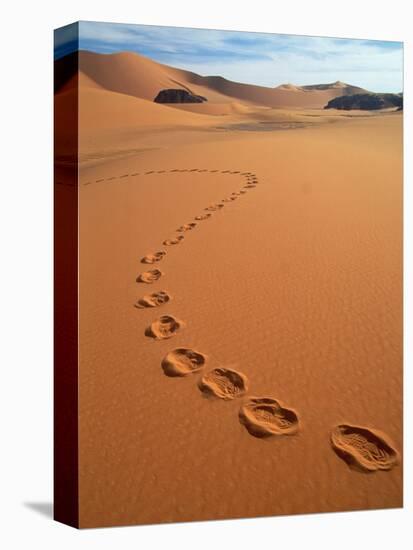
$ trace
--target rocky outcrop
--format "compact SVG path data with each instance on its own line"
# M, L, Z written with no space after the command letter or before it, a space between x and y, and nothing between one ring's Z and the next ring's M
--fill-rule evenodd
M160 103L202 103L208 100L205 97L193 94L183 89L164 89L159 92L155 98L153 102Z
M353 110L377 110L396 107L398 111L403 109L403 94L382 93L384 94L364 93L366 94L358 94L342 96L337 97L329 101L327 105L323 108L328 109Z

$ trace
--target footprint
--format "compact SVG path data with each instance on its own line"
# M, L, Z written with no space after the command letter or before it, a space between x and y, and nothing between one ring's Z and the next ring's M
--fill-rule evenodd
M235 199L231 197L230 199L229 197L227 198L222 199L222 202L229 202Z
M203 368L206 362L206 355L192 349L186 348L176 348L168 353L162 361L161 365L164 372L167 376L175 377L180 376L185 376L196 372Z
M369 472L380 470L389 470L395 466L399 460L398 452L392 446L383 433L363 427L342 424L335 427L331 434L331 443L336 453L353 469Z
M166 291L159 291L148 295L146 295L141 298L134 304L136 308L144 308L157 307L166 303L170 301L171 297Z
M247 184L249 185L245 185L244 188L247 189L251 189L256 187L256 185L252 184Z
M152 264L161 261L164 256L166 255L166 251L159 251L157 252L148 254L141 259L141 263L150 264Z
M238 193L243 194L247 193L247 191L246 190L242 190Z
M179 235L171 239L167 239L162 243L166 246L169 246L179 244L184 238L184 236L183 235Z
M173 336L184 326L184 323L178 319L170 315L164 315L159 318L152 323L145 331L145 335L159 340L171 338Z
M139 282L150 284L155 282L164 274L158 269L153 269L142 273L137 277L136 281Z
M224 205L220 204L214 204L205 208L206 211L217 211L219 209L224 207Z
M185 224L178 228L177 231L178 232L185 232L193 229L197 224L194 222L190 222L192 223Z
M241 396L246 392L248 383L246 376L239 372L230 369L222 368L215 368L204 375L199 383L199 387L204 393L218 397L225 400L230 400Z
M206 214L196 216L195 219L196 220L204 220L209 218L213 214L209 213L204 213Z
M296 412L291 409L283 407L280 402L272 398L264 397L250 397L241 408L239 414L240 421L246 428L250 434L256 437L267 437L273 435L291 435L297 432L299 428L299 421Z

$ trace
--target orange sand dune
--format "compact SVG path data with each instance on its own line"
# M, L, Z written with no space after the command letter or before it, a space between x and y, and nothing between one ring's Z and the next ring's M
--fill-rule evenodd
M138 129L142 126L150 125L155 126L160 124L165 125L200 125L205 124L205 119L201 115L188 112L181 112L168 106L155 103L136 97L115 93L100 89L87 88L82 90L80 97L80 114L82 121L82 130L94 131L103 128L113 128L113 119L116 119L117 128L132 127Z
M196 113L216 116L233 115L246 115L257 112L257 107L247 105L240 102L232 101L227 101L222 103L217 103L207 102L199 104L170 104L170 106L184 111L188 111Z
M277 88L270 88L235 82L230 81L220 76L201 76L191 72L167 66L156 62L135 53L100 54L84 51L80 51L79 56L79 69L92 80L105 89L153 101L159 91L166 88L182 88L199 95L206 96L209 102L218 103L224 103L236 99L243 102L280 108L289 107L312 108L323 108L329 100L339 95L361 91L361 89L340 83L318 86L319 88L281 86Z

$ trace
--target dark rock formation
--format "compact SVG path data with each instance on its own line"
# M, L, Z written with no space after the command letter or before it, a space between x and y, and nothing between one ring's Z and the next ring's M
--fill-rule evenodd
M376 94L372 93L366 93L364 94L358 94L342 96L337 97L329 101L327 105L323 108L327 109L331 108L345 110L351 110L355 109L362 110L377 110L395 107L399 110L403 110L403 94L381 93Z
M165 89L160 91L154 100L154 102L161 103L202 103L208 100L205 97L193 94L183 89Z

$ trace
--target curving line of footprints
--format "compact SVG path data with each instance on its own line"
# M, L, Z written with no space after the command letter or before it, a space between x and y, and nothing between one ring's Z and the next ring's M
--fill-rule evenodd
M341 424L334 427L329 438L333 449L350 467L359 471L367 472L392 469L399 461L399 454L387 436L382 432L365 427L347 424ZM240 422L251 435L260 438L272 436L297 434L300 428L299 416L296 411L283 405L279 400L272 397L261 397L252 396L244 398L238 414ZM209 173L237 175L245 179L244 184L241 188L219 202L205 207L203 212L195 216L191 221L180 226L172 236L162 241L165 247L179 245L184 239L186 233L195 229L199 222L210 219L214 213L221 211L225 205L238 199L259 184L257 175L252 172L243 172L236 170L212 170L192 168L191 169L151 170L141 173L124 174L85 182L85 186L95 183L112 182L120 179L172 172ZM245 396L250 382L243 373L228 368L220 367L205 372L198 380L198 388L207 395L226 400L231 400ZM182 377L203 372L207 363L207 355L196 350L182 347L169 351L162 361L161 366L165 375L171 377ZM145 330L145 336L159 340L173 338L186 324L172 315L162 315L151 323ZM159 290L143 296L134 304L137 309L153 308L162 306L171 300L171 295L165 290ZM136 281L145 284L153 284L162 278L163 272L157 268L152 268L139 274ZM168 252L162 249L145 255L140 261L144 264L155 264L161 261Z

